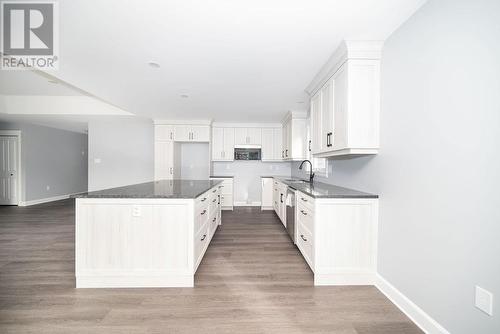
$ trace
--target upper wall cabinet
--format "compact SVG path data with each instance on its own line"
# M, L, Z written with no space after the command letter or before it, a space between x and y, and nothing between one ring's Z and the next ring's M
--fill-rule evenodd
M281 155L284 160L302 160L306 159L307 143L306 144L307 136L307 114L303 112L289 112L283 121L282 140L282 150Z
M282 128L262 128L262 143L261 147L262 151L262 155L261 157L262 161L280 161L283 159L281 154L282 154Z
M216 127L212 127L212 161L234 161L234 128Z
M173 141L174 137L174 129L172 125L155 125L155 141Z
M174 141L183 142L210 142L210 126L206 125L174 125Z
M235 145L261 145L262 141L262 132L261 128L241 128L237 127L234 131L235 131Z
M311 94L310 109L311 146L312 154L316 157L325 157L366 154L378 154L379 142L380 77L380 63L382 42L376 41L345 41L339 48L306 90Z

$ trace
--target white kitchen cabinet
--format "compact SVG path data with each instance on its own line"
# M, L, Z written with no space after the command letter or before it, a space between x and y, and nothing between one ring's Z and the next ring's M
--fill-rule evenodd
M234 161L234 128L230 128L214 127L212 130L212 161Z
M341 45L330 61L316 77L306 90L311 93L311 144L314 157L322 157L343 156L378 153L379 143L380 76L380 63L382 43L373 41L365 42L346 41Z
M287 191L288 187L277 179L273 179L272 183L273 187L273 207L282 224L286 227L286 201Z
M296 112L288 114L283 123L283 129L282 136L283 140L282 147L282 155L284 160L302 160L306 159L307 153L307 117L306 113L299 113Z
M261 210L272 210L274 206L273 203L273 188L274 190L273 178L261 178L261 187L262 191L261 196Z
M271 128L263 128L262 131L262 138L261 157L262 161L271 161L275 159L274 152L274 130Z
M262 129L260 128L235 128L235 145L261 145L262 141Z
M155 141L173 141L173 134L174 130L172 125L155 125Z
M273 128L273 154L274 160L281 160L283 159L282 154L282 128Z
M233 201L233 178L231 177L210 177L211 180L222 180L223 182L217 187L220 189L221 201L221 209L224 210L233 210L234 206Z
M210 142L210 126L206 125L174 125L174 141L183 142Z
M172 141L156 141L154 149L155 153L154 164L154 176L155 180L170 179L178 178L178 173L179 171L175 164L175 143Z
M296 197L296 210L297 214L296 225L296 244L313 272L315 285L374 285L376 278L377 238L378 214L378 198L313 198L297 190Z

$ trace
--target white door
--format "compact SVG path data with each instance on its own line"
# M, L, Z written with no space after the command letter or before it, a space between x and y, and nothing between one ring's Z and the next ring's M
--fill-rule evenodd
M316 93L311 100L310 132L311 148L311 152L317 152L321 150L322 146L322 136L321 113L321 90Z
M243 145L248 144L247 128L235 128L234 133L234 139L235 145Z
M18 141L18 137L14 136L0 136L0 205L17 205L19 200L18 189Z
M333 90L334 86L334 82L332 78L321 88L321 122L322 150L331 150L333 147L333 134L334 128L333 123L334 121L333 110L334 104L333 106L334 92Z
M248 140L248 144L255 145L261 145L262 141L262 129L260 128L248 128L247 131Z
M170 125L155 125L155 140L158 141L170 141L174 139L173 136L173 127Z
M344 64L335 74L333 78L334 82L334 90L333 113L333 122L335 126L332 142L334 151L348 147L348 123L347 117L348 109L348 74L346 64Z
M269 161L274 159L274 136L273 129L271 128L265 128L263 129L262 130L262 142L261 151L262 149L261 155L262 153L261 159Z
M174 140L180 142L186 142L191 140L191 130L189 126L185 125L175 125L174 128Z
M210 128L209 126L191 126L191 141L202 142L209 142Z
M224 128L224 134L223 132L224 140L224 145L223 154L224 160L232 161L234 160L234 156L235 134L235 129L233 128Z
M212 159L213 161L224 160L224 128L220 128L214 127L212 130Z
M173 179L174 173L173 157L174 153L173 151L174 147L174 142L159 142L155 142L155 180Z
M275 160L280 160L283 158L282 155L282 129L280 128L277 128L273 129L273 141L274 147L273 152L273 156Z

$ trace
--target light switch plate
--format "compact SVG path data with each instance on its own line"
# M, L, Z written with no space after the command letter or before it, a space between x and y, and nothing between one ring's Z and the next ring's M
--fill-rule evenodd
M493 294L486 290L476 285L475 290L475 306L482 311L491 316L492 316L493 308Z

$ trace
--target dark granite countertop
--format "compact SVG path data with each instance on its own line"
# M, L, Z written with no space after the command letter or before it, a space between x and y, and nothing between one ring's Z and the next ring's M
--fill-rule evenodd
M295 182L297 181L301 181L301 179L292 177L274 176L274 178L285 184L291 188L302 192L314 198L378 198L378 195L372 194L351 189L342 187L319 182L314 182L312 185L308 182Z
M230 175L211 175L210 178L234 178L234 176Z
M183 199L193 199L201 195L213 187L223 182L222 180L159 180L161 181L150 182L96 191L77 194L70 197L75 198L160 198Z

